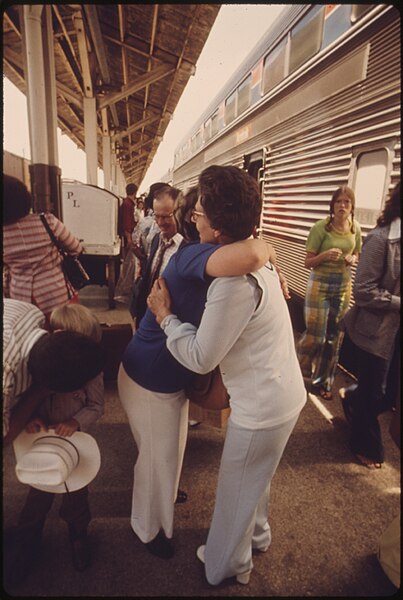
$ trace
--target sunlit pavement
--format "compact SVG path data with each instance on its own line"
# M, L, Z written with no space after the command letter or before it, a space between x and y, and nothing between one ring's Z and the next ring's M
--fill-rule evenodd
M273 542L267 553L253 556L254 568L249 585L241 586L231 579L214 588L205 579L203 565L195 558L196 547L205 542L213 508L217 475L225 432L203 423L190 429L181 486L189 495L188 502L175 507L175 531L176 555L170 560L162 560L149 554L131 531L129 520L133 471L136 449L117 395L115 382L106 386L105 415L91 431L98 441L102 456L101 471L89 487L93 519L90 527L93 561L87 572L78 573L71 566L66 526L58 515L60 498L56 500L47 520L44 532L44 548L36 569L25 582L7 591L15 597L129 597L166 596L182 597L229 596L346 596L371 597L391 595L395 590L378 564L376 554L380 535L400 510L400 452L387 434L392 413L384 413L380 419L385 442L386 460L381 470L372 471L358 464L348 449L349 428L345 420L337 393L330 403L310 396L291 437L272 485L270 511ZM12 447L4 450L3 497L3 518L5 527L15 524L27 490L16 480ZM102 322L129 322L127 310L121 306L112 311L107 309L107 288L89 288L80 294L81 301L94 310ZM338 372L335 390L350 383L348 375Z

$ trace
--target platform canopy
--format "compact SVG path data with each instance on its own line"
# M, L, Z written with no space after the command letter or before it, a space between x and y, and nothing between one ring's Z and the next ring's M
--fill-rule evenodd
M96 98L98 164L102 169L103 136L110 136L112 150L127 182L141 183L151 163L189 78L195 71L195 66L220 8L221 4L73 4L59 3L51 5L56 82L57 124L79 147L85 150L84 119L84 98ZM23 93L27 92L22 30L23 22L22 5L15 4L5 9L3 16L3 72Z

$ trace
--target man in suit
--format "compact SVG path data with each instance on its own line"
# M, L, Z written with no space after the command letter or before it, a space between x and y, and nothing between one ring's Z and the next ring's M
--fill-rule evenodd
M149 254L141 277L136 283L130 308L131 314L135 322L136 328L138 328L140 322L146 311L147 307L146 301L154 282L162 273L169 261L171 257L178 249L183 241L183 236L178 232L174 214L175 203L180 193L179 189L167 185L158 189L155 193L153 201L153 217L158 227L151 241Z

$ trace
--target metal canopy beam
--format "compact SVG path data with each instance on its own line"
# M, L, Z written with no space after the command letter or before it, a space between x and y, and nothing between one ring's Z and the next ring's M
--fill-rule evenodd
M147 86L175 72L176 68L169 65L161 65L150 72L139 76L136 82L122 90L123 91L110 94L99 103L99 108L101 109L111 105L137 92Z
M96 5L89 5L85 4L84 8L94 46L95 51L97 58L103 83L110 84L111 80L109 67L106 53L99 22ZM113 104L110 108L114 125L117 127L119 126L119 120L116 108Z
M67 86L60 82L56 82L56 88L58 93L62 96L69 102L75 105L83 110L83 102L82 98L70 90Z
M125 131L114 135L112 138L113 141L118 141L140 129L157 121L160 120L161 116L160 114L156 115L152 115L145 118L135 124L131 126Z
M93 85L90 66L88 47L88 43L83 20L82 15L79 11L73 14L73 23L76 30L77 39L79 50L84 87L84 96L89 98L93 96Z

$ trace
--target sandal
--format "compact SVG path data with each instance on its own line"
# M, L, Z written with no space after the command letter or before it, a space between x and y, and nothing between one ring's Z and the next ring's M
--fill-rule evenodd
M382 464L374 461L364 456L359 454L355 454L356 459L361 463L359 464L361 464L369 469L380 469L382 466Z
M331 390L326 390L325 388L321 387L319 391L319 394L321 398L329 401L333 398Z

